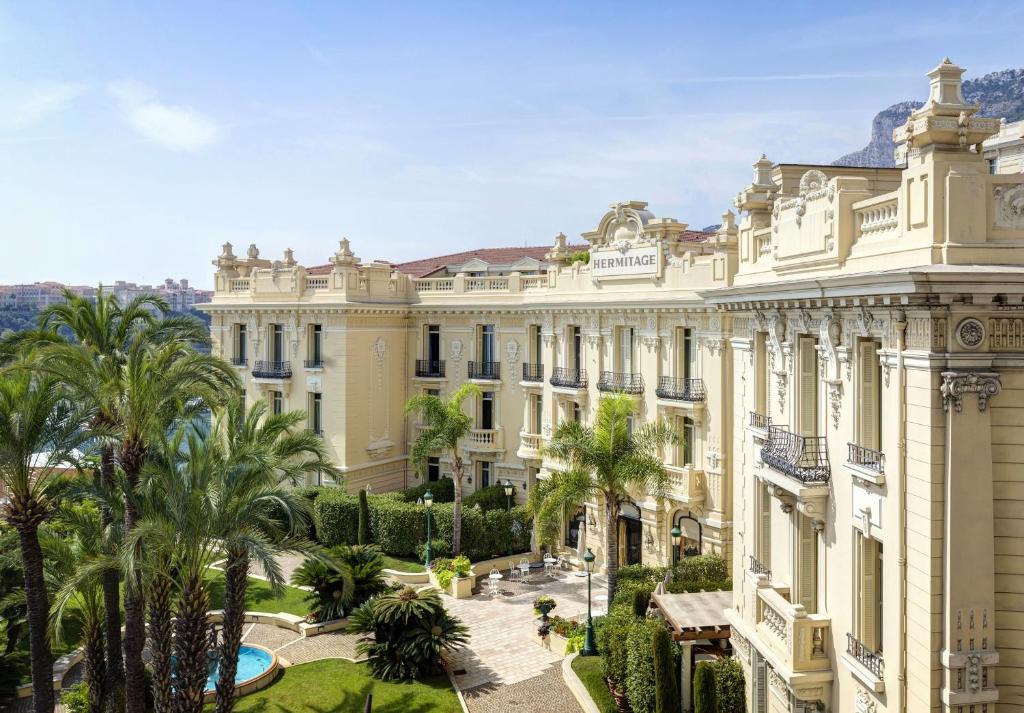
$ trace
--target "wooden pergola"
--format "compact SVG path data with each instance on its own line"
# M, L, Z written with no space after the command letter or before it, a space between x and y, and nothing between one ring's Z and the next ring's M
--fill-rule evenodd
M674 640L680 641L718 640L731 638L730 626L724 615L724 610L732 606L732 593L727 591L712 591L714 592L668 593L653 593L652 604L661 614L663 619L672 631Z

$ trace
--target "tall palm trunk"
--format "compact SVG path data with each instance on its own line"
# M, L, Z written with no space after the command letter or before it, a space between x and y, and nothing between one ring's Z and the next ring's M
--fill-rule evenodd
M453 459L454 493L453 526L453 540L452 551L453 555L459 555L461 551L462 507L462 485L464 473L464 464L460 456L455 455Z
M608 584L608 602L613 601L617 582L617 574L619 566L618 537L618 523L619 507L617 497L605 492L606 528L606 569Z
M105 656L104 697L109 713L122 713L125 708L125 673L122 649L121 629L120 578L117 568L109 568L102 573L102 590L104 610L103 628ZM98 484L104 489L112 488L114 481L114 457L112 448L106 445L102 450ZM101 523L106 530L114 520L109 508L104 506L100 508ZM113 555L109 548L106 554Z
M145 713L146 674L142 656L146 640L145 621L145 599L140 574L136 572L131 572L126 576L131 580L126 582L124 600L125 623L124 634L125 682L126 713ZM121 461L126 480L125 507L125 533L130 533L139 525L140 515L135 498L135 492L145 455L144 450L139 444L129 442L122 448Z
M224 616L219 665L219 679L216 685L216 713L232 713L235 701L235 679L244 623L244 611L248 580L249 559L245 550L228 552L225 575Z
M176 682L174 713L202 713L204 689L208 674L208 661L207 656L209 640L207 626L208 594L200 571L189 573L182 587L175 626Z
M155 713L171 713L173 706L172 671L173 635L172 607L173 588L170 576L157 576L151 585L149 601L149 628L152 658L151 666L152 674L152 686Z
M48 636L49 601L43 574L43 556L38 537L38 525L42 518L34 512L42 509L37 502L24 502L20 508L18 502L12 502L11 511L18 514L10 518L19 535L29 633L33 703L33 713L52 713L54 709L53 672L53 658Z
M103 621L97 612L92 612L86 615L83 634L84 662L84 680L88 688L89 704L89 713L102 713L105 703L105 673L104 630Z

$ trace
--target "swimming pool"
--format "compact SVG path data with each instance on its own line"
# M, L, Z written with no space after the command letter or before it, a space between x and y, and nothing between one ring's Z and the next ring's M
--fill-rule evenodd
M274 665L274 657L270 651L252 646L242 645L239 652L238 665L235 679L236 685L258 677L269 670ZM219 674L219 661L215 660L211 667L205 690L210 692L215 690Z

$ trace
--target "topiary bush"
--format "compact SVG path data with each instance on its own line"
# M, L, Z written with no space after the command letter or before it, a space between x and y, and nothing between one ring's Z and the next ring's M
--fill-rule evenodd
M650 600L652 592L642 588L633 589L632 605L635 616L640 617L645 617L647 613L650 604Z
M694 708L695 713L718 713L716 691L715 670L711 662L703 661L698 663L695 671L693 684Z
M625 687L628 700L634 713L656 713L656 696L653 643L654 637L659 629L664 629L665 625L662 621L655 619L638 619L630 629L627 638L627 661Z
M655 684L655 710L659 713L681 713L681 701L680 697L677 660L678 654L671 635L666 627L662 626L654 634L652 645L654 662Z
M360 489L358 493L358 511L357 542L360 546L370 544L371 540L370 529L370 518L366 489Z
M722 658L708 664L714 669L717 713L745 713L745 682L742 667L736 659L730 658Z
M603 617L595 628L597 639L597 646L603 657L604 673L620 690L625 686L627 670L627 656L628 650L627 639L630 631L640 620L634 615L631 607L618 605L612 607L607 615Z

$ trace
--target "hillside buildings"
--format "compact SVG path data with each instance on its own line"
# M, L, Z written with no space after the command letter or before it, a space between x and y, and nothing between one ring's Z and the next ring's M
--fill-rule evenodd
M667 418L686 440L663 455L674 485L667 499L634 492L617 522L605 524L601 502L584 503L567 517L560 548L575 553L582 532L602 561L604 528L616 527L621 563L664 563L693 552L719 552L733 562L732 645L746 672L749 711L790 711L990 713L1024 709L1024 555L1021 507L1024 495L1024 178L1012 171L990 172L988 139L1000 132L1000 120L977 117L961 95L961 69L947 60L931 71L928 102L895 131L898 169L874 169L786 164L761 158L716 232L694 231L634 200L613 205L574 248L560 234L550 249L479 251L415 263L361 262L343 239L328 265L304 268L287 250L279 261L263 258L254 246L239 257L228 244L216 260L216 294L208 309L216 348L245 374L245 398L267 398L275 409L304 408L346 475L347 488L391 489L417 482L406 456L418 425L402 416L403 401L421 391L446 395L466 380L480 384L485 395L470 407L476 426L463 447L473 488L508 479L526 491L555 466L543 456L544 441L562 419L589 420L602 393L625 392L637 399L637 419ZM444 459L432 461L425 477L435 480L449 468ZM676 552L669 532L677 524L686 538Z
M67 289L78 295L95 300L98 291L96 287L70 285L49 281L28 284L0 285L0 308L30 310L38 310L64 301L63 290ZM188 311L198 304L208 302L212 299L213 291L193 288L187 279L177 281L167 278L162 285L140 285L123 281L117 281L112 285L103 286L104 291L114 294L123 305L138 296L149 295L157 295L167 299L172 311Z

